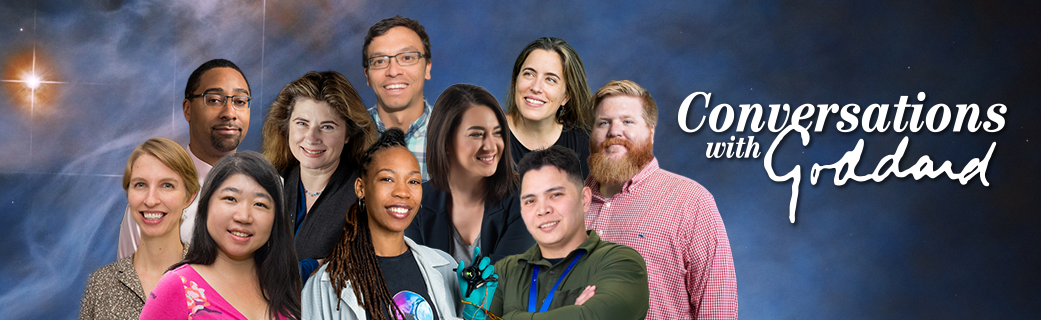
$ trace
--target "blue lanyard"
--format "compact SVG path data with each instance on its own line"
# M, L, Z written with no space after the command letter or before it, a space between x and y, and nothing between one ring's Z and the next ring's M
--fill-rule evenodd
M549 306L561 282L572 269L585 251L579 251L572 260L569 265L548 294L541 307L538 312L544 312L548 311ZM537 287L537 278L540 268L540 267L536 265L533 271L532 280L529 297L528 312L536 313Z

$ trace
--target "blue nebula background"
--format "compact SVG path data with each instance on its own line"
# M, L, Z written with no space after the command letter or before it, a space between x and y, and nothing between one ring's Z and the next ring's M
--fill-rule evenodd
M620 1L518 1L507 3L433 3L417 1L97 1L3 1L0 5L0 195L0 313L5 319L75 318L88 273L115 260L117 229L127 199L119 184L129 151L148 138L159 135L187 144L188 127L181 110L184 85L190 72L207 59L227 58L242 67L254 91L250 129L239 150L258 150L265 109L283 85L312 70L335 70L347 75L369 106L376 101L362 72L361 49L366 29L380 19L398 14L423 22L431 38L433 68L425 92L430 103L450 84L473 82L504 98L515 57L528 42L545 35L563 38L580 52L593 90L614 79L631 79L650 89L660 109L655 152L663 168L694 179L713 192L728 232L736 268L742 319L1032 318L1041 312L1041 233L1039 101L1041 34L1038 3L977 1L876 2L856 1L674 1L651 3ZM843 133L836 130L837 114L804 147L790 135L774 155L773 167L781 175L799 164L802 178L795 224L788 223L791 183L771 181L759 159L707 159L706 145L754 135L764 155L777 133L727 130L686 133L677 124L682 99L695 92L712 92L712 104L771 104L896 104L903 95L913 102L918 92L926 92L925 108L938 104L1006 104L1005 125L999 132L928 132ZM971 159L984 157L993 142L997 144L986 171L987 187L976 177L964 185L943 175L934 179L895 178L834 186L833 171L824 172L815 186L808 182L812 164L832 164L863 139L866 145L857 174L869 175L882 157L892 153L905 135L911 139L901 164L904 169L926 155L938 163L949 160L957 173ZM21 82L34 67L47 83L32 91ZM702 101L691 108L691 127L707 112Z

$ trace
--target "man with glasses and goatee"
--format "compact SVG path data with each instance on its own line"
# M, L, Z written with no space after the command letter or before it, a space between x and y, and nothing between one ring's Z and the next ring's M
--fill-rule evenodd
M223 59L216 59L205 62L189 75L182 104L185 119L189 124L189 145L185 147L192 159L198 174L199 183L202 184L213 165L224 156L236 152L239 144L248 131L250 117L251 93L248 82L239 67L230 61ZM131 212L128 205L120 228L117 254L120 259L134 253L140 242L140 231L131 214L143 214L139 212ZM195 221L195 216L198 205L198 196L184 211L180 228L181 242L190 243Z

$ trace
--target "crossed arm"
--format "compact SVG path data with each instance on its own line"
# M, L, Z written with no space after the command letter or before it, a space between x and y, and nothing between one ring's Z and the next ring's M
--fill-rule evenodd
M542 313L530 313L525 310L504 310L503 291L516 289L498 287L490 310L505 319L640 319L646 316L649 302L649 292L645 264L643 260L635 250L621 245L610 249L625 251L618 254L611 254L603 261L583 261L587 263L597 263L597 268L587 285L595 288L587 287L576 300L576 304L561 307ZM555 300L565 298L558 295ZM595 289L595 294L591 289Z

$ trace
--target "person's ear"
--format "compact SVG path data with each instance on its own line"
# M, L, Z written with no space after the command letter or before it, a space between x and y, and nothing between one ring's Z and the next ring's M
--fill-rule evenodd
M198 195L198 192L196 192L192 194L188 197L186 204L186 207L192 203L197 195Z
M655 126L650 126L652 125L648 124L650 131L650 141L653 145L654 141L655 131Z
M190 103L189 99L184 99L182 102L182 110L186 121L190 123L190 113L191 115Z
M430 80L431 78L431 72L432 61L431 63L429 59L427 59L426 58L427 62L425 69L425 78L426 80Z
M365 195L364 194L364 183L361 176L360 178L357 178L354 185L356 193L358 199L363 199Z
M591 204L591 189L588 187L583 187L582 191L583 213L588 212L590 208Z

